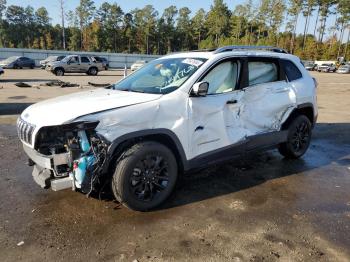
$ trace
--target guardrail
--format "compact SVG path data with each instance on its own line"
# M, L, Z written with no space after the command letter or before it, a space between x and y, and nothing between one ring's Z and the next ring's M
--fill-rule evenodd
M23 56L28 57L35 60L37 66L39 66L39 61L43 60L49 56L62 55L81 54L94 55L104 57L108 59L111 68L124 68L125 64L129 67L136 61L141 60L150 61L160 57L161 56L155 55L133 54L116 53L98 52L78 52L72 51L50 50L27 49L9 48L0 48L0 60L2 60L12 56Z

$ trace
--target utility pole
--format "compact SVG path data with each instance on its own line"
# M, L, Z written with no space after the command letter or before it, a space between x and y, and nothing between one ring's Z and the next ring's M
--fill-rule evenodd
M65 27L64 14L65 16L64 11L64 0L59 0L61 12L62 24L62 39L63 49L66 50L66 46L65 31Z

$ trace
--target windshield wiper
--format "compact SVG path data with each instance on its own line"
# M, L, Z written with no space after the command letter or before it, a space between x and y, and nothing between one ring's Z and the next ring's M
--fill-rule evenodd
M131 89L128 91L132 92L143 93L146 93L142 90L138 90Z

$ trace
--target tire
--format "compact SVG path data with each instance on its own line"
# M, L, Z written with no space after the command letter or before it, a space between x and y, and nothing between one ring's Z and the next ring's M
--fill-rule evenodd
M310 144L312 133L312 128L310 120L304 115L299 115L289 124L288 131L287 142L283 143L279 145L279 151L284 157L294 159L300 158L301 156L305 154Z
M54 72L56 76L64 76L64 70L62 68L57 68L57 70L56 68Z
M132 210L141 211L147 211L156 207L165 201L169 197L175 186L178 172L178 168L176 160L170 149L159 143L151 141L147 141L136 144L124 152L122 159L117 163L111 184L115 198L121 203Z
M98 73L98 69L95 67L91 67L90 69L89 67L88 74L89 75L96 76Z
M34 69L34 67L36 66L32 65L31 64L30 69Z

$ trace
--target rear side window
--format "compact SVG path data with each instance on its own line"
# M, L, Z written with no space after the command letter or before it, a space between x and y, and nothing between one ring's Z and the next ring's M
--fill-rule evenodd
M248 63L249 79L249 86L266 83L272 82L279 81L279 72L277 63L274 61L260 61L257 60L253 61L249 61Z
M281 63L283 67L286 74L288 80L291 81L293 81L302 78L302 74L298 68L297 68L293 62L286 60L281 60Z
M90 63L90 60L86 57L81 57L81 62L84 63Z

